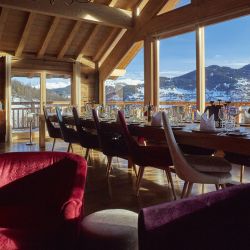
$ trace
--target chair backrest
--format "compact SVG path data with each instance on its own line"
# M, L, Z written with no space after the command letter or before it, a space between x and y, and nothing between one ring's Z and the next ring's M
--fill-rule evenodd
M118 116L119 122L121 126L124 138L126 142L129 149L131 155L136 154L136 150L138 146L137 142L134 139L131 135L127 126L123 113L120 111L118 111Z
M128 149L121 132L120 130L120 126L117 125L119 124L114 123L110 123L100 122L97 116L97 113L95 109L93 109L92 112L96 127L100 145L103 153L107 155L118 156L127 155Z
M57 108L56 106L56 112L58 121L62 136L65 142L66 140L66 142L70 141L69 135L68 133L68 129L64 121L63 120L62 113L61 115L61 111L58 106Z
M83 129L81 125L77 109L76 107L73 107L72 110L73 115L76 128L78 133L84 132L83 131Z
M56 129L49 118L47 110L45 106L43 106L44 115L47 128L48 132L50 137L53 137L55 129Z
M169 149L176 172L179 178L184 179L182 180L193 182L193 183L197 182L197 179L202 178L203 174L198 172L192 167L189 164L185 158L175 139L172 129L168 120L166 112L162 112L162 117L165 135L166 137Z

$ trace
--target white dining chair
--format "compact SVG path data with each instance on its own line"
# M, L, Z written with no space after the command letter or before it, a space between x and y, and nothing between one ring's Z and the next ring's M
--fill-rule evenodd
M184 155L177 143L171 127L168 120L166 112L162 112L162 117L164 129L165 134L172 159L177 176L184 181L184 186L182 191L181 198L187 197L191 194L192 188L194 183L207 184L215 184L217 191L220 187L224 188L226 183L227 183L231 180L231 176L230 172L232 168L231 164L223 158L214 156L194 155Z

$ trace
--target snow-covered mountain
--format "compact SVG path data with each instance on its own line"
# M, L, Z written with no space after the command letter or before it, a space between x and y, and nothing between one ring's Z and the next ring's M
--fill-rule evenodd
M235 69L228 67L224 67L213 65L206 67L206 97L207 101L220 99L234 101L250 101L250 64L239 69ZM196 71L193 71L177 77L170 78L164 77L160 77L160 101L195 101L196 97ZM122 80L108 81L106 85L107 100L133 101L134 100L143 100L143 81L138 81L138 84L135 84L135 80L131 85L131 80L123 79Z

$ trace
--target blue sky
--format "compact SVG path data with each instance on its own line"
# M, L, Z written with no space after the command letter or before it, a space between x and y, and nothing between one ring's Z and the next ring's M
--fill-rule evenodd
M212 65L214 64L222 66L228 66L234 68L239 68L247 64L250 64L250 16L245 16L243 17L205 27L205 52L206 66ZM167 39L160 40L160 75L174 77L186 73L195 69L196 65L195 32L191 32ZM127 68L127 73L125 78L138 78L143 79L143 51L142 49Z
M65 87L65 86L70 85L70 78L48 78L46 81L46 88L49 89ZM22 82L22 83L33 87L38 88L40 87L40 78L38 77L12 77L13 80L16 80Z

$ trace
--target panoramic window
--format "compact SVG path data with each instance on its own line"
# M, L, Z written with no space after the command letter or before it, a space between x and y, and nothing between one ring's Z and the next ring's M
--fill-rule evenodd
M46 103L49 104L55 104L59 102L61 102L59 103L65 102L65 104L69 104L71 99L71 77L68 75L63 75L47 74L46 79Z
M11 78L12 93L11 102L12 105L11 110L12 128L14 132L20 132L25 131L25 132L29 130L30 122L29 124L31 118L33 120L32 125L32 129L38 129L39 123L38 115L40 111L40 78L38 74L19 74L21 75L16 75Z
M161 104L167 104L170 102L196 102L196 59L195 36L195 32L192 32L169 38L160 40L160 100Z
M143 102L144 98L144 49L141 49L137 55L133 59L129 65L127 66L125 75L114 80L108 80L105 82L106 100L107 103L112 103L121 104L131 102Z
M191 0L182 0L178 1L178 2L175 7L175 9L177 9L186 5L187 5L191 4Z
M209 26L205 28L205 46L206 68L206 101L216 101L220 99L224 101L243 102L250 102L250 42L249 44L250 36L250 32L249 28L250 24L250 16L248 16Z

